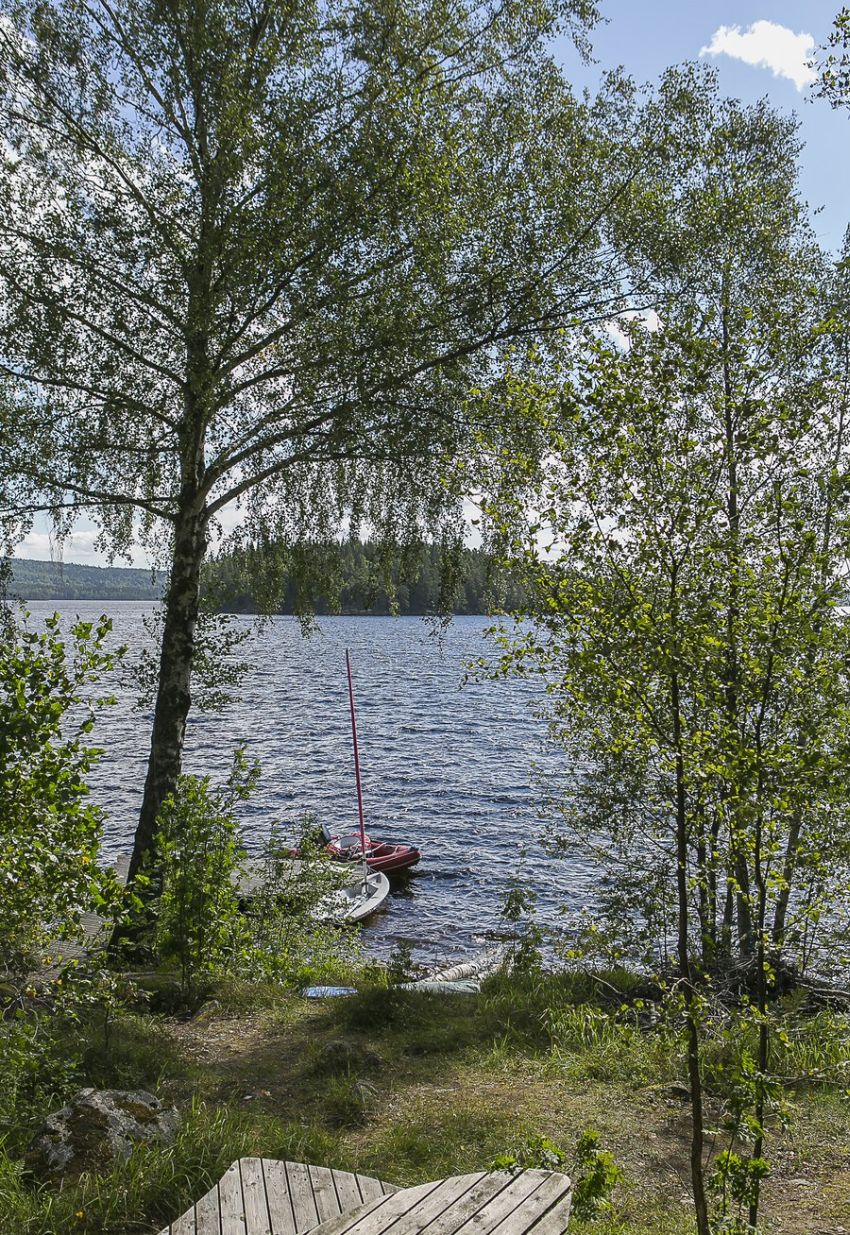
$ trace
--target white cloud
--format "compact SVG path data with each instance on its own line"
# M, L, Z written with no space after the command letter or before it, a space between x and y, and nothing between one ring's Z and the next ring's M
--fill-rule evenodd
M816 74L810 62L815 50L815 36L804 32L797 34L787 27L765 20L753 22L745 31L738 25L719 27L714 33L711 43L700 50L700 55L725 55L756 67L769 68L776 77L783 77L793 82L799 92L816 79Z
M52 534L33 530L14 547L13 557L19 558L102 566L108 565L145 567L149 565L147 555L137 549L132 550L129 564L123 557L110 563L107 554L96 547L96 532L87 530L72 532L60 546Z

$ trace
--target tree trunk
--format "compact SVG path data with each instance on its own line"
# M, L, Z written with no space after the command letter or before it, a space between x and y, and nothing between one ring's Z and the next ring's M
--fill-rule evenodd
M688 1073L692 1122L690 1157L691 1176L696 1224L698 1235L710 1235L710 1227L703 1166L704 1140L704 1119L696 990L694 985L689 942L690 912L690 897L688 879L688 818L683 739L681 692L678 647L674 641L669 682L673 745L675 760L675 812L676 828L677 946L680 978L685 1007ZM678 607L678 570L674 565L670 586L670 607L675 633ZM701 879L705 872L699 871Z
M207 544L207 520L203 505L195 493L183 491L175 532L172 565L166 601L157 694L154 715L150 755L141 810L129 870L129 880L133 879L152 846L162 802L175 787L181 768L186 723L191 701L190 684L200 597L200 577Z
M727 471L726 509L730 541L728 560L729 570L729 589L727 611L727 657L725 699L728 740L738 736L739 685L738 640L739 610L740 606L738 574L741 557L738 458L736 431L732 413L734 389L730 360L729 308L727 300L727 275L724 275L723 306L721 315L723 360L723 425ZM750 881L746 852L737 833L737 805L727 787L726 799L729 810L729 840L732 863L731 872L736 883L736 903L739 953L744 960L752 955L754 943L750 899Z
M698 1235L710 1235L710 1231L703 1169L704 1123L699 1045L699 1030L696 1017L695 994L688 942L689 914L689 898L687 872L687 823L683 757L681 751L681 722L678 674L673 671L671 697L674 720L674 741L676 745L676 817L677 849L678 937L679 968L685 1004L688 1070L692 1123L690 1162L695 1215Z

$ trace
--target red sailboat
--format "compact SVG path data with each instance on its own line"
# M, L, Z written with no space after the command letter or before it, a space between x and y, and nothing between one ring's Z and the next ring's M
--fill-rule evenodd
M364 861L371 870L380 871L386 874L396 873L410 868L420 861L420 851L411 845L373 840L367 835L365 828L356 721L350 654L346 648L346 660L359 814L359 833L347 834L335 834L325 825L321 825L327 844L327 851L336 859L342 861Z

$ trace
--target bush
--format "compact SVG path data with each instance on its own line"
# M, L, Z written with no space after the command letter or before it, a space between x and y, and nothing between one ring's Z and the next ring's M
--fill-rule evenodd
M311 819L304 820L296 852L283 843L274 828L259 859L249 865L235 813L236 804L249 796L257 782L260 769L237 750L230 777L224 786L213 788L208 777L180 776L175 792L167 798L161 811L151 882L161 886L154 908L153 948L159 960L177 963L183 1006L194 1006L215 982L235 978L297 987L310 982L339 980L344 967L354 964L359 954L354 932L323 920L316 907L342 885L349 872L333 861L310 836L316 830ZM238 891L248 873L253 886L250 897Z
M208 777L181 776L174 792L163 802L155 844L156 864L155 881L160 883L154 931L154 948L158 958L177 962L182 993L188 1001L197 995L201 985L221 973L237 973L250 941L247 921L240 910L238 884L245 856L234 811L235 803L248 797L258 780L258 766L249 765L242 751L236 751L231 775L223 787L213 788Z
M104 616L97 624L78 622L71 629L69 647L59 636L59 615L49 617L38 632L8 616L0 631L0 874L2 929L0 936L0 985L7 990L10 984L17 988L55 941L83 938L82 920L85 911L106 911L119 896L115 879L97 867L102 821L101 811L86 801L88 790L85 778L100 752L85 742L93 727L96 709L113 699L92 697L90 688L104 672L112 668L119 653L106 652L105 643L112 625Z

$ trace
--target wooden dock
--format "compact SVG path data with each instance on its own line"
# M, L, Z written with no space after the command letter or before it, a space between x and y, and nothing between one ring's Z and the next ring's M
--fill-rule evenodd
M488 1172L452 1177L401 1190L370 1177L303 1164L245 1157L233 1163L217 1185L159 1235L305 1235L310 1230L316 1235L469 1235L565 1235L569 1218L571 1186L568 1176L552 1171Z
M188 1211L162 1231L160 1235L302 1235L327 1222L395 1191L394 1186L367 1176L317 1166L258 1158L242 1158L231 1164L224 1176Z

